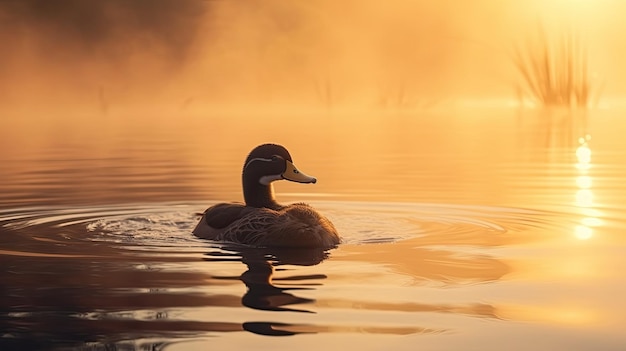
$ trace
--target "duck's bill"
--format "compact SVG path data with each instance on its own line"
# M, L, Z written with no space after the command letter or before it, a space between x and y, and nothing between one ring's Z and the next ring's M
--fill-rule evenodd
M316 183L316 178L305 174L299 171L290 161L286 161L286 170L282 175L283 179L301 183Z

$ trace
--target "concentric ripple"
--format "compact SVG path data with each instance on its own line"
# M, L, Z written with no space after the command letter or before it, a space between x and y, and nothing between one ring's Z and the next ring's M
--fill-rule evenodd
M64 254L75 251L81 242L106 242L135 250L164 247L181 249L206 245L205 241L196 238L190 233L200 217L196 214L211 204L164 204L61 208L45 208L33 207L0 211L0 226L16 240L4 242L3 252L21 252L25 254ZM548 229L565 224L566 218L557 214L526 209L480 206L435 204L322 202L312 204L333 221L340 232L345 244L357 244L391 242L412 239L420 240L424 245L459 244L497 245L506 236L507 243L532 239L523 234L511 235L532 228ZM82 254L91 254L82 250Z
M431 238L432 243L462 244L483 243L487 240L493 241L506 233L511 240L523 241L531 239L526 232L530 229L542 229L546 231L567 225L567 215L528 209L488 206L415 203L341 203L325 211L340 229L346 243L390 242L411 239L425 240Z
M463 289L484 283L497 282L512 270L502 256L487 252L490 248L534 240L532 235L543 235L563 221L559 214L513 208L435 204L394 203L318 202L311 204L335 223L345 242L335 250L281 250L245 248L213 243L194 237L191 232L200 217L196 214L212 204L201 203L172 203L62 208L31 207L0 212L0 261L6 265L1 277L5 299L0 302L0 324L5 334L17 343L27 343L35 330L40 340L57 340L71 348L87 340L99 340L106 334L106 341L142 340L152 336L168 341L183 340L238 333L278 336L316 333L401 335L438 334L451 328L457 318L499 319L500 308L472 295L465 296ZM382 324L381 317L390 318Z
M39 255L54 256L58 255L89 256L114 255L119 253L109 249L131 249L135 250L148 247L170 247L170 249L183 249L187 247L201 246L201 242L189 234L195 219L191 207L172 204L155 205L115 206L62 208L42 208L34 207L0 211L0 230L6 231L5 236L9 238L0 249L3 254L26 256ZM106 241L108 245L97 245Z

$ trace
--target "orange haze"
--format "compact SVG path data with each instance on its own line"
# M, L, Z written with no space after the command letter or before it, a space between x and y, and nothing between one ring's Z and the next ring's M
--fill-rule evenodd
M123 106L156 106L177 111L247 105L328 107L332 106L385 107L426 107L460 100L515 99L515 85L519 79L510 57L513 48L537 32L540 22L551 33L573 28L585 41L589 51L590 69L597 86L603 85L602 97L619 96L626 92L626 72L623 68L623 21L626 5L619 1L521 1L477 0L473 1L351 0L344 1L322 0L301 1L281 0L249 1L171 1L167 0L137 1L114 0L103 2L25 0L0 4L0 76L0 109L85 109L89 111L111 111Z

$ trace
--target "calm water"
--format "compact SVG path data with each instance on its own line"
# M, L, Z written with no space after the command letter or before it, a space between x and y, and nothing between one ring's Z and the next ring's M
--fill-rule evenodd
M0 121L0 207L0 349L168 350L243 349L300 350L357 348L361 350L625 350L626 240L626 146L621 111L601 111L571 118L559 113L472 110L395 114L262 114L251 116L156 115L133 113L126 116L11 116ZM251 148L268 140L286 145L299 169L318 178L316 186L281 182L275 185L280 202L309 201L334 222L345 242L329 252L247 249L199 240L191 234L199 212L216 202L241 200L240 180L241 164Z

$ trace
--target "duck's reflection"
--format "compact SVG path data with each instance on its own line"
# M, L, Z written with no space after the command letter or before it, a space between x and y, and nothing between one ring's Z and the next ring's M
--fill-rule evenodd
M275 270L285 270L276 267L288 265L309 266L316 265L323 261L328 255L326 251L322 249L265 249L236 246L228 246L221 249L232 252L232 256L228 254L212 252L208 253L207 261L230 260L238 256L248 269L238 277L246 286L248 290L241 299L243 305L253 309L271 311L284 311L310 313L315 313L308 309L288 307L290 306L314 303L314 299L296 296L292 291L305 290L311 290L312 286L319 285L319 280L327 278L324 274L302 275L279 278L274 277ZM281 287L274 285L275 281L291 282L298 283L298 286ZM221 279L236 279L233 277L221 277ZM302 282L311 280L316 282L308 283Z
M217 279L240 279L248 289L241 299L242 305L253 309L269 311L312 313L316 313L309 309L289 307L296 305L309 304L314 303L314 299L296 296L293 291L313 289L313 286L320 285L319 280L325 279L327 275L319 274L290 276L281 278L275 278L274 274L276 270L286 271L286 269L277 267L289 265L306 266L317 265L329 256L326 250L320 249L265 249L240 246L227 246L218 251L208 252L206 260L211 261L240 261L247 266L247 270L238 277L213 277ZM312 332L309 327L275 322L249 321L242 324L243 329L256 334L271 336L285 336ZM291 282L298 286L280 287L275 285L274 281Z

